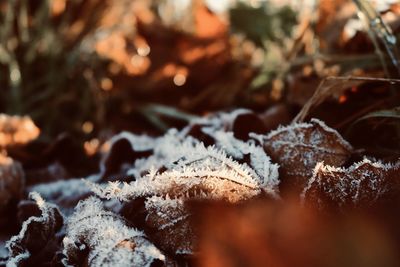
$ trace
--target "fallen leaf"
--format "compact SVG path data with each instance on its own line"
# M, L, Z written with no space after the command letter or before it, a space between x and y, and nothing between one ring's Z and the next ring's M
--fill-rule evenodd
M29 217L26 221L23 222L22 227L18 235L13 236L6 244L6 246L9 252L9 257L7 262L7 266L35 266L42 265L51 262L54 255L58 248L55 242L56 238L56 234L61 228L63 224L63 217L56 206L45 202L38 193L34 192L30 194L30 198L35 201L35 204L40 212L34 216ZM35 210L33 214L38 213Z
M307 181L312 175L314 167L318 162L323 161L332 166L342 166L349 157L352 150L351 145L341 137L337 131L325 125L325 123L317 119L313 119L308 123L295 123L289 126L281 127L276 130L270 132L267 136L251 135L263 143L265 150L272 160L280 165L280 176L281 184L280 188L282 191L303 189Z
M63 240L64 249L63 253L66 257L63 261L64 265L85 266L141 266L148 267L154 264L164 264L166 257L151 243L147 239L143 232L127 226L122 218L118 215L112 212L105 210L101 201L102 200L92 197L81 202L77 205L75 213L69 218L67 224L66 235Z
M189 136L187 137L176 131L171 131L163 137L158 138L155 142L152 156L136 161L133 168L128 173L135 174L138 178L133 182L121 185L117 182L109 183L108 186L91 184L92 189L98 196L108 199L119 199L126 202L124 213L131 222L143 225L146 233L153 242L164 250L176 255L193 255L197 237L188 221L191 215L186 206L187 202L202 200L219 200L231 203L238 203L262 195L277 197L278 176L277 165L272 163L261 146L256 145L254 141L243 142L235 138L232 132L228 133L220 131L211 134L215 140L215 146L206 146L201 142ZM148 174L137 176L144 171ZM136 211L130 211L133 206Z
M339 168L330 166L322 162L317 164L312 177L309 181L307 186L302 193L302 199L308 205L313 205L323 209L333 209L354 207L363 208L369 207L382 201L388 201L399 190L398 174L400 167L400 163L392 164L383 164L379 162L373 162L366 159L362 161L354 164L348 168Z
M4 216L8 209L10 209L10 204L18 202L22 196L25 184L25 176L24 172L20 163L0 153L0 212L1 216L0 223L6 222L8 216Z

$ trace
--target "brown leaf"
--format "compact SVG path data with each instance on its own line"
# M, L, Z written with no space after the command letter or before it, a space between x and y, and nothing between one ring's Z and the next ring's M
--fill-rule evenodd
M23 224L21 230L18 235L13 236L7 243L7 247L9 251L9 256L7 266L35 266L42 265L51 261L58 247L56 240L56 234L61 228L63 224L63 218L58 209L55 205L46 203L37 193L31 193L30 196L37 206L36 211L31 211L31 213L37 215L29 217Z
M202 200L218 200L233 203L238 203L262 195L277 197L278 177L278 166L272 163L262 147L255 144L254 140L246 142L241 141L235 138L232 132L228 133L219 131L213 134L214 126L210 124L211 130L210 134L215 140L215 146L206 146L201 142L191 137L186 137L175 131L171 131L164 136L153 141L154 149L153 155L146 159L138 160L131 169L130 173L141 173L145 171L146 175L138 176L135 182L125 183L121 186L118 182L110 183L106 186L102 185L90 184L94 193L103 198L112 199L116 198L127 202L122 211L123 216L139 227L143 227L150 240L164 250L173 255L180 256L195 253L195 245L197 237L188 220L192 215L187 208L187 202Z
M188 211L185 204L182 200L174 199L164 199L156 197L153 197L146 202L146 206L148 213L146 217L146 224L147 232L152 240L161 248L173 254L186 256L193 254L196 239L196 235L192 227L189 222L190 213ZM159 204L152 203L152 199L156 202L162 202L163 204L157 203Z
M323 161L330 165L337 166L344 164L349 157L352 150L351 145L342 138L337 131L328 127L321 121L313 118L310 123L296 123L285 127L281 127L269 133L266 137L261 136L264 148L273 161L280 165L281 190L290 190L303 188L307 180L311 177L313 169L318 162Z
M67 224L66 235L63 241L64 248L63 253L66 257L63 261L64 265L83 266L151 266L156 263L156 266L163 266L166 261L166 257L151 243L147 239L143 232L126 225L124 220L118 215L110 211L105 210L101 201L92 197L78 203L74 214L70 216Z
M21 165L19 162L15 161L10 158L5 156L0 153L0 214L4 212L8 208L9 204L13 202L17 202L21 197L24 189L25 181L25 175ZM3 217L0 221L3 221L4 216L0 216Z
M333 208L335 209L343 207L368 207L382 201L390 201L390 199L396 192L398 195L398 174L400 167L400 162L393 165L370 161L366 159L361 162L356 163L346 169L342 168L336 168L322 163L318 163L314 170L314 173L307 186L302 193L302 197L306 204L316 206L320 208Z

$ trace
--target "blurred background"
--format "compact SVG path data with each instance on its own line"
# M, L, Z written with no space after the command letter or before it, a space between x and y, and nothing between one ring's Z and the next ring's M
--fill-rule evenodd
M313 94L322 79L329 76L359 76L397 78L399 72L395 39L400 25L398 1L295 0L217 0L114 0L1 0L0 7L0 112L30 116L41 130L41 138L52 138L65 131L84 142L101 136L108 137L121 130L158 134L170 127L178 127L191 118L217 110L244 107L263 112L272 107L277 114L291 119ZM329 103L318 116L339 128L347 124L352 115L361 116L359 102L368 107L374 101L377 110L376 95L382 92L360 96L363 100L346 106L349 100L365 82L355 81L340 85L341 89L330 95ZM334 118L328 118L333 110L339 110Z

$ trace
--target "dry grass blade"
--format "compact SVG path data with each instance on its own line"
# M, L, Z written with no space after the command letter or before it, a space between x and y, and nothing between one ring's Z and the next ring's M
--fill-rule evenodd
M387 67L383 58L382 53L377 42L378 39L384 44L386 51L391 60L392 63L396 68L399 74L400 72L400 66L398 60L398 53L396 45L397 41L396 37L393 33L390 27L384 22L382 18L379 14L373 7L369 1L363 0L353 0L359 10L359 16L365 23L367 27L368 32L379 56L381 57L382 63L386 73L388 74Z
M330 76L325 78L322 80L312 96L293 120L293 123L303 122L310 112L314 108L323 102L326 98L335 94L340 94L345 89L353 86L357 86L365 82L372 82L372 81L395 83L400 83L400 79L377 78L371 77L341 77L343 76L337 77Z

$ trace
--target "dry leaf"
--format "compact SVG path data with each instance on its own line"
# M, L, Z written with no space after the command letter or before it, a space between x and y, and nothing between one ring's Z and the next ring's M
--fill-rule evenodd
M25 184L25 176L24 172L20 163L0 153L0 215L8 208L9 204L13 202L17 202L22 196ZM0 222L8 216L1 216Z
M162 248L176 255L189 255L193 254L196 235L189 221L190 214L185 206L185 200L178 198L174 199L154 196L146 200L145 207L148 213L145 219L146 227L152 240Z
M261 136L251 135L264 144L264 149L274 162L278 163L280 166L281 190L285 190L302 189L307 181L311 177L314 167L318 162L323 161L332 166L342 166L349 157L352 150L351 145L343 139L337 131L328 127L321 121L313 118L310 123L296 123L285 127L281 127L271 132L266 136Z
M146 232L151 240L163 249L173 254L190 254L194 253L196 236L187 219L191 216L185 205L188 201L211 200L221 200L231 203L236 203L265 194L273 197L277 197L278 176L277 165L273 165L261 146L256 145L254 141L243 142L235 138L233 134L219 131L210 133L215 139L215 146L206 146L201 142L191 137L184 137L180 132L171 131L163 137L158 138L154 144L153 155L135 162L134 167L127 173L136 175L137 180L128 184L110 183L105 187L101 185L91 185L94 192L101 197L109 199L116 198L127 202L126 210L131 221L137 223L138 217L142 217ZM136 215L129 212L130 206L135 206L137 210ZM149 174L140 176L144 171Z
M61 228L63 224L63 218L57 207L44 201L39 194L34 192L30 194L30 198L36 202L35 204L40 211L40 215L30 217L22 224L22 228L18 235L14 236L7 242L6 246L9 251L9 256L7 266L35 266L42 265L51 261L58 247L54 243L56 238L56 234Z
M302 198L307 205L312 205L321 208L362 207L368 207L381 201L390 200L394 193L398 193L398 180L400 164L383 164L379 162L372 162L366 159L347 168L338 168L327 165L323 163L318 163L314 170L314 173L307 186L302 193Z
M63 260L64 265L82 266L139 266L148 267L154 264L162 264L166 261L166 257L152 244L147 239L143 232L137 230L126 225L121 217L114 213L104 209L101 200L92 197L81 202L77 205L75 213L68 219L67 226L66 235L63 241L64 248L63 253L67 258Z

